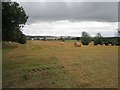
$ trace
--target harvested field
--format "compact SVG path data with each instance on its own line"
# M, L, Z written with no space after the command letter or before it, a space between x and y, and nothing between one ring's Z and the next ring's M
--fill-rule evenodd
M61 46L60 41L28 41L27 44L23 45L16 44L15 43L11 46L12 43L8 45L8 44L3 43L3 88L6 87L23 87L28 88L26 87L33 88L84 88L100 88L98 87L105 88L113 88L118 87L118 46L94 46L92 43L88 46L75 47L74 44L75 42L70 41L63 43L65 44Z

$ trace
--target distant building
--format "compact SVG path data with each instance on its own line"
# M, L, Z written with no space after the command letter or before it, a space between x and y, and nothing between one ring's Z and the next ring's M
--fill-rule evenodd
M47 38L46 36L46 40L58 40L60 38L52 36L48 36Z
M31 40L34 40L34 38L31 38Z
M51 36L26 36L26 39L29 40L57 40L61 37Z

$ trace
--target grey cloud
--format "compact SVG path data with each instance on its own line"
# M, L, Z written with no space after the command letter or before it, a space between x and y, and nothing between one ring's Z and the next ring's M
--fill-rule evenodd
M63 20L80 21L93 21L110 22L117 22L118 20L118 3L116 2L20 2L20 5L23 6L29 16L29 18L28 23L32 23L42 21L50 21Z

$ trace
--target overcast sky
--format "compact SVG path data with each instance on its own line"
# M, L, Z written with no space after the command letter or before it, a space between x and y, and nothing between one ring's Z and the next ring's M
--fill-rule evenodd
M24 28L23 29L23 33L27 35L42 35L63 36L81 36L81 32L85 31L89 33L91 36L95 36L99 31L103 36L114 36L117 28L118 28L118 23L117 25L118 19L118 3L116 2L20 2L20 5L24 8L26 12L29 16L29 18Z

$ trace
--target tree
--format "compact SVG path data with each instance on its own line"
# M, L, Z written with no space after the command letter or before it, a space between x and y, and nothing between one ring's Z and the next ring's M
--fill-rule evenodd
M86 32L82 32L81 41L83 45L88 45L91 41L90 35Z
M80 41L80 37L76 37L76 40L79 41Z
M120 46L120 29L117 29L116 33L115 37L116 35L116 45Z
M97 34L94 39L94 45L98 45L98 44L102 45L102 37L100 33L97 33Z
M117 43L117 42L116 38L114 38L110 40L110 44L112 45L116 45Z
M116 37L116 45L119 46L120 46L120 37Z
M23 8L20 6L19 5L17 2L3 2L2 5L2 40L5 41L13 41L18 42L22 44L24 44L26 42L26 38L24 34L21 32L20 28L24 27L24 26L27 21L28 17L25 12Z
M43 39L45 42L47 40L47 36L44 36Z
M61 35L60 40L64 42L65 42L65 40Z

